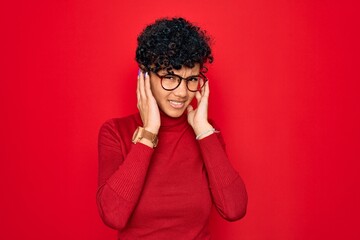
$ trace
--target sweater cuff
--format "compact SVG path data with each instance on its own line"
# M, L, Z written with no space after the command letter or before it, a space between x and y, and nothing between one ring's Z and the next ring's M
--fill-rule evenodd
M213 132L213 133L203 138L198 140L200 143L206 142L205 143L210 141L210 142L215 140L219 141L218 138L219 131L214 132L216 131Z

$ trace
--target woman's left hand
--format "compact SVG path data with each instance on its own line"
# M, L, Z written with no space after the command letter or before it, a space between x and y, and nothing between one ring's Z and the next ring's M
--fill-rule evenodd
M208 121L208 102L210 90L209 89L209 85L208 81L207 81L201 91L197 91L195 96L197 100L197 107L195 110L190 104L187 108L188 116L188 121L189 123L192 127L196 135L198 135L207 131L213 129L213 127ZM202 136L206 138L207 135Z

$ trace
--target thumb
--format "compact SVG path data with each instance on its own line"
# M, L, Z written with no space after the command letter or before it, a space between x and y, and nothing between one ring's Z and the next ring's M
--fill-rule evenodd
M187 112L189 113L189 112L193 111L193 108L190 104L187 108Z

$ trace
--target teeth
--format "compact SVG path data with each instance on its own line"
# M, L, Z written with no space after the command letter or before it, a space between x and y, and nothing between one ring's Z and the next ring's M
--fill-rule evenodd
M183 102L169 101L175 105L179 105L183 104Z
M182 102L170 100L170 102L169 100L170 104L173 108L180 109L184 107L185 102Z

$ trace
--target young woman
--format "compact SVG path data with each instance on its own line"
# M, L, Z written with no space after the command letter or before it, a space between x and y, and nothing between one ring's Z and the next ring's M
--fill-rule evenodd
M226 154L224 141L216 126L208 118L209 82L205 75L206 69L204 64L213 60L209 43L209 37L198 27L182 18L160 19L145 28L138 38L136 58L140 68L137 79L137 105L139 112L126 117L110 119L103 124L99 133L99 184L97 194L97 202L100 215L106 225L118 230L118 239L211 239L208 225L211 207L213 203L221 216L228 221L238 220L245 215L247 204L247 193L242 179L230 163ZM191 103L195 97L197 105L194 109Z

